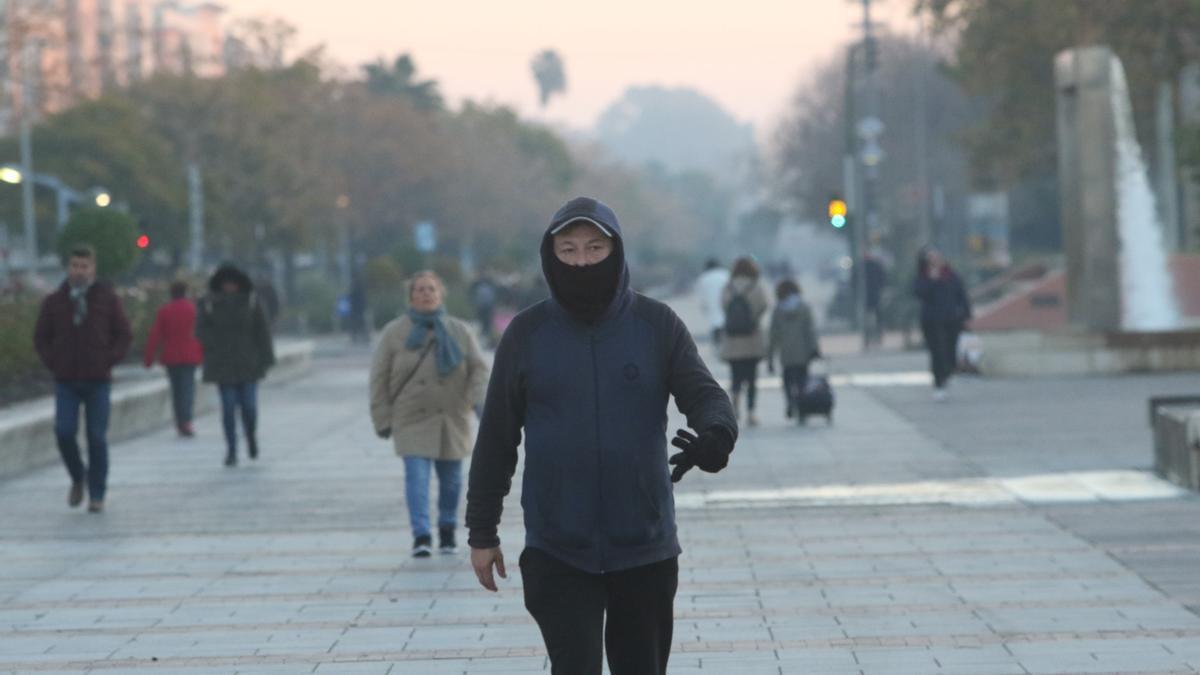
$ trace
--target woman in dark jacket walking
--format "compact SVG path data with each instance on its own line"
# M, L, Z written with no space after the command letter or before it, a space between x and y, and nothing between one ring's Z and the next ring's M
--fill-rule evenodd
M209 294L199 302L196 334L204 349L204 381L218 384L222 407L222 419L227 446L226 466L235 466L237 462L237 440L236 417L240 408L249 458L256 459L259 453L256 434L257 418L257 384L275 362L274 348L267 315L262 303L255 293L253 283L245 273L231 265L222 265L209 280Z
M956 367L957 344L959 336L972 316L971 305L961 278L947 263L941 252L929 246L919 253L914 292L921 304L921 325L925 343L930 355L931 368L934 379L934 399L942 402L946 396L946 387Z
M172 300L159 309L145 345L144 364L146 368L152 367L156 360L161 362L166 369L171 390L174 416L178 433L185 437L195 436L192 425L195 390L195 370L202 360L203 349L195 336L196 310L194 303L187 297L188 285L182 281L176 281L171 284L170 293Z

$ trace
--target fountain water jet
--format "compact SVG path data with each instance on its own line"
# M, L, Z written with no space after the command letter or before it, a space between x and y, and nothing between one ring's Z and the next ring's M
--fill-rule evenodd
M1179 327L1179 317L1161 227L1135 128L1124 70L1119 59L1106 47L1085 47L1061 52L1056 59L1059 170L1067 280L1068 312L1072 325L1092 333L1164 331Z
M1115 153L1114 181L1117 198L1117 220L1121 249L1120 253L1122 328L1128 331L1163 331L1180 327L1180 317L1156 203L1135 131L1132 110L1124 68L1116 56L1111 56L1111 103L1113 111Z

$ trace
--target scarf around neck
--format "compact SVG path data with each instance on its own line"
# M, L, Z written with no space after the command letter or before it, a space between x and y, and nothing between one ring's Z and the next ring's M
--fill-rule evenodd
M69 297L74 306L73 321L73 325L77 327L81 325L86 320L88 309L87 297L90 289L94 283L90 283L80 286L69 285Z
M406 347L411 351L419 350L425 345L430 329L434 332L436 346L435 360L439 375L443 377L452 372L464 358L460 347L449 335L443 320L445 313L444 307L431 312L422 312L409 308L408 315L413 323L413 327L406 341Z

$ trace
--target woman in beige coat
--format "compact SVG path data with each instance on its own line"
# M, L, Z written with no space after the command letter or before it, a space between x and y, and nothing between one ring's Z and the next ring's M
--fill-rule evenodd
M462 460L468 456L474 443L474 413L482 401L489 374L477 341L468 324L444 313L444 283L432 272L420 272L414 277L409 286L410 311L385 326L373 361L370 379L370 405L373 424L380 438L393 438L396 453L404 458L406 499L414 541L413 557L429 557L432 552L429 493L432 471L438 475L438 515L439 549L443 554L456 551L455 530L462 483Z
M761 321L768 308L768 298L759 281L760 275L758 266L751 258L741 257L735 263L731 272L731 277L722 294L722 305L725 315L724 335L720 347L720 357L730 364L732 373L732 401L736 415L740 413L741 389L746 386L747 421L750 426L757 426L758 420L755 414L757 369L759 362L767 355L767 347L761 325Z

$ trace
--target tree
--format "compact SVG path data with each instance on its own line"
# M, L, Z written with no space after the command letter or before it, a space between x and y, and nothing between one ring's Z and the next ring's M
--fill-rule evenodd
M86 102L52 117L37 128L34 139L39 170L56 175L69 185L81 190L100 185L140 219L150 223L161 243L177 247L183 245L186 219L186 184L182 166L172 151L169 141L152 128L147 117L128 98L109 96L104 98Z
M958 83L933 68L939 54L920 44L900 37L881 40L879 116L886 129L881 140L886 159L879 165L876 198L882 226L895 257L908 260L928 237L941 235L942 245L962 242L958 225L965 221L966 199L971 190L960 136L977 115ZM819 66L813 75L796 89L783 120L772 136L770 184L789 212L800 222L826 222L828 198L843 191L843 158L847 150L846 136L845 59L835 58ZM933 209L933 189L940 188L944 207L940 219L933 213L932 232L921 232L923 209ZM928 164L929 187L923 185L916 170L923 158ZM852 218L859 205L851 203ZM924 135L924 149L916 140Z
M436 80L416 80L417 67L409 54L402 54L396 58L390 66L382 59L362 67L366 80L367 90L376 95L403 98L407 100L417 108L426 111L443 110L444 104Z
M225 51L225 61L233 69L255 68L264 69L281 69L287 65L288 54L293 48L298 31L294 26L283 20L271 16L236 20L227 31Z
M538 53L531 61L531 69L539 90L539 98L541 106L545 108L553 94L562 94L566 93L567 85L564 64L558 52L552 49L547 49Z
M949 71L968 92L987 102L987 115L965 135L976 183L1010 186L1025 175L1054 173L1056 153L1053 61L1057 53L1068 48L1101 44L1113 48L1125 66L1143 147L1152 149L1154 105L1159 82L1176 82L1184 64L1200 55L1200 44L1193 38L1200 30L1200 3L1190 0L1009 0L917 0L916 7L933 18L935 29L956 44Z
M87 244L95 248L97 260L97 273L100 278L111 279L120 276L130 269L137 258L135 223L130 216L114 209L90 208L74 214L60 235L57 248L64 262L68 257L71 249L80 244Z
M209 249L249 264L261 264L268 250L284 253L285 264L290 264L290 254L318 242L331 221L337 194L335 182L330 180L333 91L315 64L301 59L282 69L245 68L213 80L200 80L187 76L158 76L137 87L132 94L157 126L171 141L180 157L201 166L204 179Z

